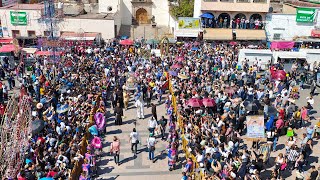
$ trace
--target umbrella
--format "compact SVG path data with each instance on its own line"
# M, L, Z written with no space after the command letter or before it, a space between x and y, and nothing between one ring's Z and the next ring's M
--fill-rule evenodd
M176 68L174 69L178 68L182 68L182 65L180 64L175 64L171 66L173 67L171 68Z
M187 75L181 74L179 72L178 77L181 79L189 79L189 77Z
M205 13L203 14L199 17L204 18L210 18L210 19L215 17L210 13Z
M57 113L59 113L59 114L67 112L69 109L69 105L67 104L63 105L60 105L57 109Z
M178 73L175 71L169 71L169 74L172 76L178 76Z
M199 107L203 106L203 104L201 100L196 98L192 98L188 100L186 104L189 106L194 107Z
M237 45L237 42L233 41L232 40L229 44L233 46Z
M229 94L234 94L235 92L234 88L229 86L230 87L226 87L225 90L225 92Z
M44 127L45 125L43 120L34 120L34 122L33 120L31 124L32 134L36 134L40 132Z
M114 48L110 47L105 49L107 50L105 51L114 51Z
M124 35L122 37L121 35L121 40L124 40L130 38L128 36Z
M123 45L132 45L134 42L133 41L129 39L127 39L120 41L120 44Z
M51 177L44 177L39 180L55 180Z
M283 70L279 70L275 72L272 76L273 79L280 80L284 80L286 77L286 72Z
M202 99L202 102L205 107L214 107L216 104L214 99L209 98L206 98Z
M184 57L183 56L180 56L176 57L176 60L179 61L183 61L184 59Z
M278 112L276 108L272 106L268 106L267 109L266 115L267 114L269 116L276 116Z
M259 108L256 104L252 103L251 103L246 106L245 107L246 110L249 111L258 111L259 109Z
M196 51L200 49L197 47L192 47L191 51L192 49L192 51Z
M160 42L158 40L154 39L149 39L149 41L148 39L146 43L149 44L158 44Z

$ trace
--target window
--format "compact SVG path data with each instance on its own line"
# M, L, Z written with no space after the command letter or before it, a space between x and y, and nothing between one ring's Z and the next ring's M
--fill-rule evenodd
M51 32L49 31L44 31L44 36L47 37L51 35Z
M35 31L28 31L28 37L36 37L36 35Z
M273 36L273 40L280 40L281 38L281 34L275 33Z
M12 37L15 38L20 36L20 31L18 30L12 30Z

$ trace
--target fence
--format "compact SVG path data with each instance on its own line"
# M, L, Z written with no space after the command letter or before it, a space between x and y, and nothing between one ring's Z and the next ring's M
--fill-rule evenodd
M177 118L178 126L179 128L182 141L182 149L185 153L186 159L191 158L191 159L193 163L193 171L190 173L192 177L195 177L192 179L199 180L203 179L204 176L202 172L201 171L197 172L195 170L199 169L199 163L197 163L196 158L193 154L189 152L188 143L188 142L184 136L184 120L183 118L178 111L177 102L174 91L172 86L170 76L169 79L169 90L172 96L172 104L174 111L175 114Z

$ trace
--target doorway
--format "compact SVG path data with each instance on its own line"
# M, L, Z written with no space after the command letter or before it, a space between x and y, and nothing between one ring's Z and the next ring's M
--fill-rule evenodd
M136 12L136 20L137 20L139 24L146 24L150 23L148 21L148 15L147 11L143 8L139 8Z

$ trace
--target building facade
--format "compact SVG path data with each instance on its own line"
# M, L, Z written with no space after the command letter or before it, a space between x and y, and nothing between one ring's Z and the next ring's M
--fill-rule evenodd
M213 40L262 40L266 39L264 30L265 24L265 19L266 15L270 10L270 0L195 0L194 16L195 18L199 17L201 18L202 26L205 29L204 34L204 39ZM255 32L251 32L251 30L256 30Z
M44 17L44 4L21 4L2 8L0 8L0 15L1 25L3 37L22 38L27 38L48 36L51 29L51 24ZM110 39L118 36L120 30L121 24L121 17L118 11L114 13L102 14L81 14L74 16L64 16L59 18L55 18L54 22L54 26L53 37L60 37L64 32L85 33L99 33L103 39ZM16 18L11 17L14 16L20 16L21 18L16 17L17 22L11 21Z
M297 22L296 16L297 16L296 12L298 7L293 7L288 5L284 6L285 12L282 14L268 14L266 20L266 32L268 41L291 41L301 39L307 39L316 41L320 41L319 37L312 37L314 36L313 32L319 31L320 25L320 7L313 7L309 9L315 9L315 14L314 19L310 22ZM320 36L320 31L319 34Z

